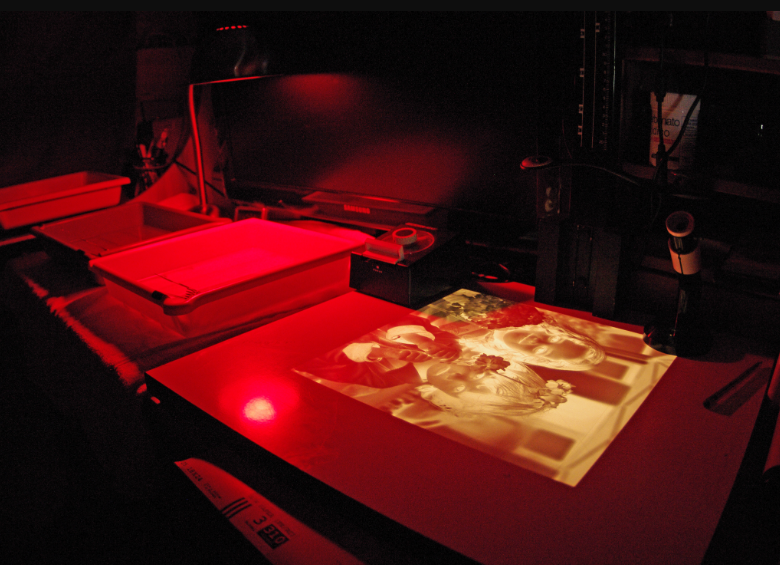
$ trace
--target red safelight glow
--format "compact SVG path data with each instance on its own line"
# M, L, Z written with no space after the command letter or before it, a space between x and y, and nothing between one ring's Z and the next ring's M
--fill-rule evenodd
M350 160L329 172L329 176L315 181L320 187L359 193L368 185L375 194L394 194L400 186L412 194L434 194L438 200L462 187L467 178L470 161L466 145L445 135L408 135L387 139L383 145L371 146L355 151ZM383 198L372 197L378 201Z
M284 415L297 407L299 400L299 396L293 384L274 379L266 380L261 377L250 377L233 384L232 386L221 391L219 399L220 408L223 412L239 415L241 425L261 426L278 424Z
M350 109L364 96L361 83L355 79L346 75L336 74L315 74L290 77L279 85L284 91L291 107L302 114L336 115Z
M266 397L258 397L248 401L244 407L243 414L244 417L249 420L260 423L269 422L276 418L276 412L272 403Z

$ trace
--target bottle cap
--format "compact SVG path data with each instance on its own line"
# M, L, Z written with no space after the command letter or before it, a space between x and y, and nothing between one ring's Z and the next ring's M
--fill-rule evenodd
M693 232L695 223L693 217L690 213L683 211L678 211L669 215L666 220L666 228L670 235L680 238L688 236Z

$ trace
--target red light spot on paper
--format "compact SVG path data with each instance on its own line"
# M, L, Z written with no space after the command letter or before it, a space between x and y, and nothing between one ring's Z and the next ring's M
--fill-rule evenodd
M219 402L222 412L233 414L243 424L252 426L273 424L296 407L299 401L298 393L293 384L278 379L265 379L259 376L240 381L221 391Z
M268 422L274 420L276 416L276 412L272 403L266 398L260 397L249 400L244 407L243 414L247 419L260 423Z

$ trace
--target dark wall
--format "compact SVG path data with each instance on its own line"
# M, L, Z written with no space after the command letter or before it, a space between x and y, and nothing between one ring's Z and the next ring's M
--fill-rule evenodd
M0 103L4 115L0 122L0 187L82 170L92 170L120 174L127 161L127 150L133 147L134 125L136 15L131 12L1 12L0 17Z
M396 77L419 88L456 88L491 106L500 113L508 108L534 125L530 137L554 137L554 113L546 110L561 97L560 81L564 79L557 50L558 24L567 19L566 13L550 14L523 13L329 12L4 12L0 14L0 102L5 111L0 126L0 187L90 168L115 174L127 169L134 145L137 114L135 95L136 50L156 28L180 41L177 21L196 19L196 36L183 39L203 46L216 26L243 22L252 26L269 57L269 72L289 73L339 71L376 73Z
M210 12L0 12L0 102L4 111L0 126L0 186L85 169L96 169L118 174L126 165L135 140L135 50L155 31L184 42L202 43L217 25L251 24L269 57L269 73L345 71L369 72L395 76L421 87L457 87L496 106L512 107L533 123L532 135L541 152L554 153L561 117L576 70L577 33L582 12ZM762 12L715 12L711 24L714 50L754 53L757 33L751 32ZM632 43L657 45L659 27L667 12L626 12L625 39ZM675 13L675 32L669 36L670 47L699 46L704 27L703 13ZM182 22L195 21L195 38L183 32Z
M570 68L570 39L578 38L578 12L199 12L195 12L203 38L218 26L236 24L249 25L254 31L261 49L268 55L268 73L348 72L376 75L401 81L407 88L428 92L438 89L456 91L470 103L485 106L501 119L511 116L521 122L532 124L534 141L541 135L543 144L559 132L559 110L565 95L564 83L575 74Z

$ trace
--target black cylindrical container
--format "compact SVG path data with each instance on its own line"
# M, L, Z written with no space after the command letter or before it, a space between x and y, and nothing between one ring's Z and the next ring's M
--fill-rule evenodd
M702 283L700 269L700 252L698 241L693 235L695 224L693 216L689 212L679 211L671 214L666 221L666 228L670 236L668 244L673 266L678 275L678 287L677 308L673 320L657 320L645 327L644 341L655 349L679 356L693 356L705 354L711 346L711 337L701 310Z

